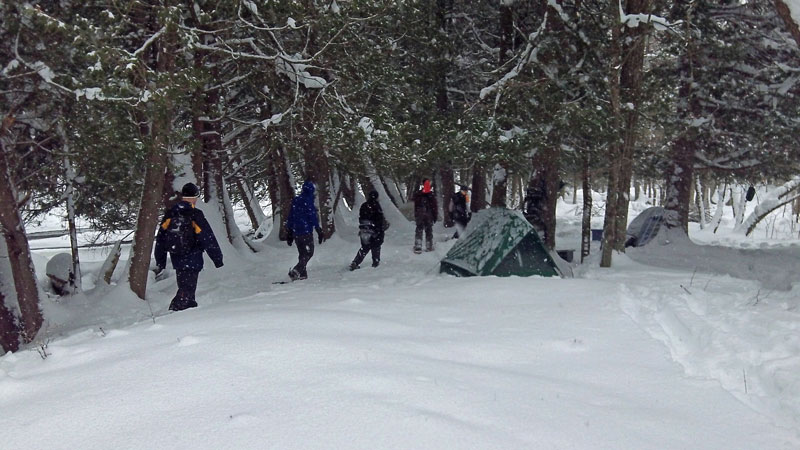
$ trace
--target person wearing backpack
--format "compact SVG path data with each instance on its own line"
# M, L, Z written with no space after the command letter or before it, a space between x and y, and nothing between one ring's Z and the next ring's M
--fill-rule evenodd
M178 292L170 303L169 310L178 311L198 306L195 298L198 276L203 267L203 251L207 253L217 268L223 267L223 256L216 238L202 211L195 208L200 189L193 183L188 183L181 189L181 200L166 212L158 231L155 248L156 276L162 273L166 266L166 259L168 252L177 276Z
M360 268L360 264L364 259L367 253L372 252L372 267L378 267L380 263L380 252L382 244L384 240L384 233L389 225L385 218L380 204L378 200L379 195L377 191L371 191L368 195L368 200L360 207L359 214L359 234L361 242L361 247L349 267L351 271Z
M471 214L468 207L469 199L469 187L460 184L460 191L453 194L449 207L450 213L456 228L456 231L453 237L456 240L463 231L471 218Z
M289 271L288 275L292 281L308 279L307 264L314 255L314 245L313 230L317 231L319 245L325 240L319 222L317 209L315 205L315 187L312 181L306 180L302 186L301 193L294 198L286 221L287 237L287 244L291 247L294 241L297 245L298 255L298 263Z
M426 251L433 251L433 245L432 227L438 219L438 204L429 179L423 179L422 188L415 193L413 198L414 202L414 211L416 227L415 236L414 253L422 253L422 239L424 231L426 241Z

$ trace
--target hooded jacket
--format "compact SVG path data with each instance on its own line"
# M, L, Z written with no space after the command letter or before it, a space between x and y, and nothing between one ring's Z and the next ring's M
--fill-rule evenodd
M374 233L374 237L373 244L381 246L384 241L384 234L386 227L386 223L382 209L376 194L375 198L371 197L360 207L359 214L360 228L366 228Z
M293 199L291 208L286 223L287 228L295 237L310 234L317 228L319 228L319 220L314 198L315 188L313 182L307 180L302 187L301 193Z

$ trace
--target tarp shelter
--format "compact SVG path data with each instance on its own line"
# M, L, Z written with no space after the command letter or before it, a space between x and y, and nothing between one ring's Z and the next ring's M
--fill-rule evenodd
M465 232L441 262L440 272L458 276L497 275L495 276L529 276L533 275L548 276L561 276L560 272L552 257L531 225L520 212L502 208L491 208L475 214Z
M665 210L661 207L650 207L641 212L629 225L626 232L626 238L625 247L640 247L645 245L653 239L658 233L665 219Z

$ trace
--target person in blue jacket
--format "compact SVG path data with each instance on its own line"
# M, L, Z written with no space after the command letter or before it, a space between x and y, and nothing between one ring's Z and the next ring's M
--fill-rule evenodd
M287 243L290 247L295 241L299 255L297 264L290 270L288 274L292 281L308 279L307 264L314 255L314 247L313 230L317 231L319 245L325 240L319 224L318 213L315 204L315 187L312 181L306 180L302 186L301 193L293 199L286 223L287 233Z
M156 270L156 277L166 268L166 258L168 252L177 276L178 291L168 308L174 312L198 306L195 298L198 276L203 267L203 250L207 253L217 268L223 267L223 255L216 238L202 211L195 208L200 189L193 183L188 183L182 188L180 201L166 212L158 231L155 248Z

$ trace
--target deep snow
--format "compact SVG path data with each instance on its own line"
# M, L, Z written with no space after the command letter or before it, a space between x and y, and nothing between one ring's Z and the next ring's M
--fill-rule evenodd
M296 249L267 239L263 253L243 256L226 247L226 266L216 271L210 263L200 275L197 309L171 314L165 311L175 290L174 277L150 285L147 303L135 298L122 286L105 287L93 278L105 256L99 248L83 252L85 286L89 294L45 301L47 324L34 348L0 357L0 426L4 448L166 449L183 448L283 448L722 449L800 449L800 301L796 284L774 287L760 281L704 269L691 261L674 259L660 267L639 262L635 256L616 255L613 269L597 268L597 248L587 264L575 267L576 278L456 278L438 275L438 262L453 242L437 242L436 251L415 256L410 249L414 234L409 223L392 223L379 269L345 270L358 248L353 222L340 225L339 235L317 247L307 281L276 285L296 259ZM757 246L770 259L770 249L790 258L798 243L794 231L748 238L731 234L723 224L720 235L692 228L694 242L728 247ZM559 248L577 248L579 216L572 204L559 205ZM659 244L637 257L667 261ZM38 266L58 250L38 250ZM645 204L632 204L631 219ZM757 265L763 260L750 254L749 263ZM438 229L439 241L452 232ZM45 248L56 240L33 242Z

